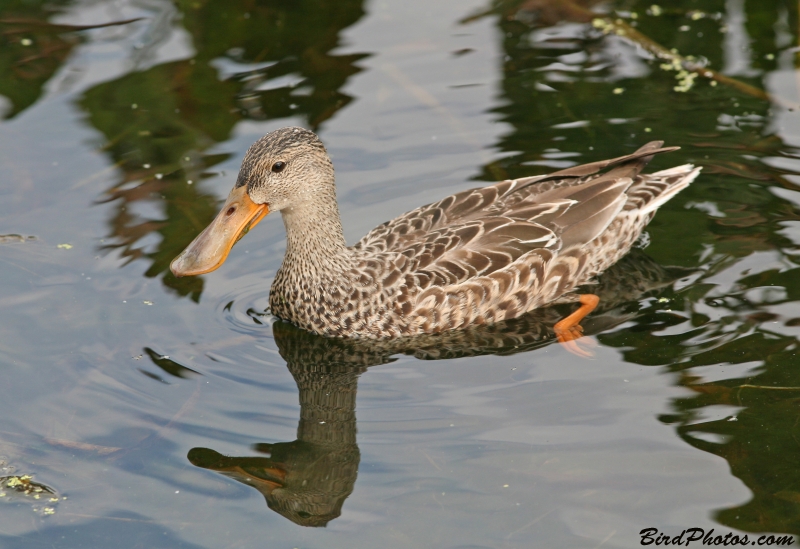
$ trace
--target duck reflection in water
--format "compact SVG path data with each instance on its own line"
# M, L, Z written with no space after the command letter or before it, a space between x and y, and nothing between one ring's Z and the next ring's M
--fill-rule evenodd
M238 481L254 487L264 495L270 509L303 526L323 526L340 515L343 503L353 490L360 460L360 453L356 441L356 425L355 406L358 377L371 363L367 357L362 360L350 355L334 341L310 334L283 322L277 322L273 327L274 337L299 389L301 415L295 441L271 444L265 443L255 444L253 449L265 457L226 457L210 449L194 448L188 454L189 461L196 466L217 471Z
M356 437L356 398L358 378L368 367L392 362L397 354L412 355L419 359L430 360L492 354L509 355L534 349L555 341L553 326L564 314L558 308L548 307L502 323L433 335L383 341L330 338L315 335L280 321L272 325L275 342L298 386L301 411L296 440L291 442L255 444L253 448L262 457L228 457L208 448L194 448L188 452L188 460L196 466L215 471L255 488L263 494L270 509L303 526L323 526L340 515L344 501L354 489L360 458ZM597 334L636 318L637 312L636 301L669 285L691 272L685 269L661 267L639 250L635 251L603 274L591 291L601 296L599 312L584 321L585 335Z

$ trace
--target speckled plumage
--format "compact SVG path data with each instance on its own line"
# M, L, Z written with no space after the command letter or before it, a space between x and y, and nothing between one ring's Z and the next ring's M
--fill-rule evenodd
M504 181L459 193L405 214L372 230L354 246L346 247L336 200L333 166L316 134L300 128L284 128L264 136L248 150L237 182L257 204L269 204L270 211L281 211L287 233L287 253L272 285L269 304L273 314L313 333L337 337L385 338L435 333L505 320L570 297L570 292L599 274L627 253L659 206L689 184L700 171L690 164L651 174L640 173L654 154L676 150L654 140L628 156L569 168L549 175ZM270 169L276 161L286 163L279 174Z

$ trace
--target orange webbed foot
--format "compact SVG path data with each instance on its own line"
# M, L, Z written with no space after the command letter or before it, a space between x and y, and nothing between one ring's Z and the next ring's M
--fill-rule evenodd
M566 350L578 356L588 358L594 356L591 352L579 346L576 340L580 339L583 335L583 328L579 325L580 321L596 308L599 302L599 296L592 294L585 294L580 296L579 301L581 305L579 309L555 324L554 330L558 340Z

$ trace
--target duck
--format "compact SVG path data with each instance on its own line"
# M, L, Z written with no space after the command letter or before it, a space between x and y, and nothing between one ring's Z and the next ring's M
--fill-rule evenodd
M286 254L270 288L269 305L271 314L312 333L337 338L390 339L442 333L516 318L536 309L560 303L579 303L579 308L554 325L557 340L567 345L582 336L580 322L600 302L596 294L576 292L628 253L659 208L697 178L701 168L687 164L648 174L642 172L654 155L674 151L680 147L664 147L662 141L651 141L626 156L570 167L550 174L506 180L460 192L413 210L375 228L351 247L346 243L336 197L334 166L322 142L314 132L296 126L276 130L257 140L246 153L233 188L215 219L171 262L170 269L176 277L201 275L221 267L235 243L271 212L281 212L286 232Z

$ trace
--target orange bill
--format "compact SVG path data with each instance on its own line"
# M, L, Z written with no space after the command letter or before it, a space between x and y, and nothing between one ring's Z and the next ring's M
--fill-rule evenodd
M202 231L182 253L171 262L170 269L176 277L198 275L215 270L224 262L233 246L237 241L270 212L267 204L255 204L247 193L245 185L232 190L220 212L208 227Z

